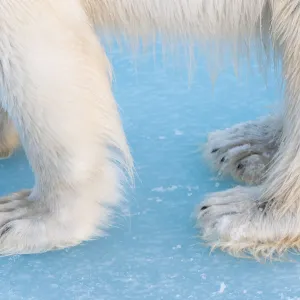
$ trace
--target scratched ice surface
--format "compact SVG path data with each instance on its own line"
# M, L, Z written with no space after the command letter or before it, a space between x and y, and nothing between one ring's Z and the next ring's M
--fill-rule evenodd
M0 299L13 300L56 300L60 299L101 300L144 300L232 299L241 300L272 299L293 300L300 299L300 263L287 263L259 264L253 261L236 259L217 251L210 255L208 249L198 240L191 214L205 193L225 189L235 183L213 179L216 175L209 170L198 151L209 131L229 126L237 122L254 119L267 113L275 107L280 99L280 83L271 70L267 88L258 72L258 66L252 62L252 72L248 72L244 62L237 80L232 68L225 68L212 88L204 58L197 60L190 80L186 64L179 55L173 61L166 52L166 60L164 64L159 46L154 59L151 51L140 53L134 60L129 51L113 46L108 50L115 72L114 92L120 106L125 128L134 156L139 177L135 192L129 194L129 208L111 230L108 237L86 243L68 250L37 255L0 258ZM24 155L21 150L8 160L0 162L0 189L3 194L31 186L33 178Z

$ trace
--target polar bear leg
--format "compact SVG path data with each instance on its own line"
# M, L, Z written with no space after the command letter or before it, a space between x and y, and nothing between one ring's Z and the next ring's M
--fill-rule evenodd
M97 235L101 235L109 223L112 208L119 203L119 193L120 179L119 170L112 161L113 149L117 149L122 158L121 163L129 172L132 167L131 158L111 90L110 74L109 64L96 36L80 6L71 0L57 1L28 1L26 6L23 1L12 0L0 3L1 21L0 56L1 68L0 81L6 92L0 103L15 125L35 176L35 184L32 190L18 192L0 199L0 254L15 254L39 252L72 246Z
M235 255L251 255L255 257L271 259L280 257L290 250L299 252L300 248L300 123L299 119L300 107L300 94L299 90L300 82L300 37L294 29L300 27L300 7L298 1L289 1L283 4L280 0L271 2L273 12L271 33L274 40L274 45L280 45L283 61L283 76L286 88L282 126L282 131L279 146L275 156L267 172L265 180L260 186L252 187L238 187L221 192L211 194L202 202L197 211L197 223L201 230L203 238L214 248L219 248Z

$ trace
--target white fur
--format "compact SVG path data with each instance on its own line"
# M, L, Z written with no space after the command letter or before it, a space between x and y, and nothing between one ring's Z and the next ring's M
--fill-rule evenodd
M2 70L0 79L4 92L1 104L14 122L35 175L35 185L31 193L18 193L12 197L14 205L7 212L7 198L0 199L0 253L5 254L39 252L73 245L102 233L109 224L110 211L119 201L119 187L121 178L113 161L118 158L110 148L115 148L121 155L120 166L132 173L132 161L119 118L117 107L111 92L110 65L79 2L70 0L58 1L30 1L24 2L11 0L0 3L1 18L0 59Z
M111 72L109 63L96 37L95 29L124 34L133 41L139 38L152 41L157 34L161 34L166 43L181 38L190 42L214 42L216 54L221 54L223 42L230 45L235 57L248 50L250 43L255 42L259 53L267 48L271 38L276 53L282 53L285 78L287 82L286 105L282 128L282 137L275 161L268 169L265 182L258 188L236 189L210 197L206 204L198 215L198 221L207 239L216 247L224 245L229 252L248 251L269 256L275 251L297 246L297 242L300 207L299 195L300 189L300 122L298 117L300 109L299 95L300 79L300 10L298 0L112 0L9 0L0 2L0 82L5 94L1 101L3 120L0 131L1 153L9 153L18 145L18 138L11 121L17 130L35 175L35 185L32 192L24 191L0 199L0 254L9 254L39 252L74 245L101 233L109 224L111 208L119 203L121 180L120 171L124 170L132 176L133 165L111 89ZM269 138L263 139L259 133L254 145L265 149ZM257 215L256 203L269 203L264 214ZM244 145L253 135L252 128L250 137L245 130ZM229 130L230 141L237 141ZM281 230L282 220L289 223ZM241 223L242 219L253 223ZM240 126L242 134L246 127ZM243 218L234 219L233 214ZM236 204L236 199L245 200Z

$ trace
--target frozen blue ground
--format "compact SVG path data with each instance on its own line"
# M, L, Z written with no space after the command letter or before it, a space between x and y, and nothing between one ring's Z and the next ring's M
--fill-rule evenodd
M235 183L227 181L214 180L215 175L210 171L197 150L209 131L229 126L237 122L250 120L267 113L280 97L279 83L271 71L267 89L258 73L257 66L253 64L253 73L247 73L243 67L239 79L235 78L231 69L226 69L216 83L214 93L203 59L198 61L190 87L184 62L174 66L169 58L163 67L159 49L154 60L150 52L139 55L135 61L131 60L129 53L113 47L110 52L116 75L115 94L122 110L122 116L140 178L135 193L130 195L129 209L130 215L120 219L110 233L109 237L90 242L68 250L38 255L0 258L0 299L7 300L89 300L143 300L236 299L297 300L300 295L300 263L284 263L262 264L252 261L236 259L217 251L211 255L196 237L197 233L190 215L205 193L224 189ZM0 163L0 189L3 194L33 185L33 178L23 153L18 151L11 159Z

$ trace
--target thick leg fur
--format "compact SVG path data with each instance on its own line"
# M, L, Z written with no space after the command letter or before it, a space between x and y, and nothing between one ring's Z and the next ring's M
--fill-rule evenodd
M121 163L130 171L132 167L131 158L119 118L117 108L111 92L110 67L103 50L99 45L97 38L81 7L72 0L56 1L27 1L12 0L0 2L0 63L2 70L0 80L5 94L1 104L10 117L19 132L22 143L35 175L35 185L32 191L23 191L0 199L0 254L31 253L71 246L100 234L109 225L110 209L119 203L119 185L120 179L111 148L117 149L123 159Z
M268 258L283 254L288 249L300 250L300 143L300 124L299 120L300 104L300 94L299 90L300 82L300 40L299 36L300 20L300 10L299 1L290 0L285 2L273 0L272 5L273 14L272 21L272 32L275 44L279 46L283 57L283 71L286 82L286 89L285 108L281 142L273 163L269 169L264 183L260 187L246 188L240 187L223 192L209 195L198 211L197 218L199 227L201 227L203 236L213 247L219 247L236 255L244 252Z

